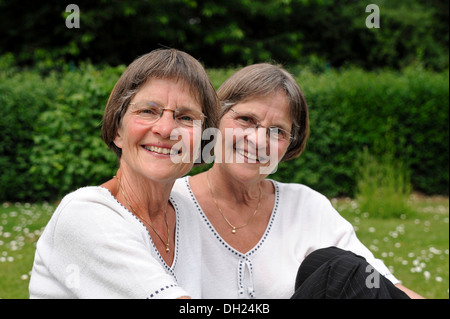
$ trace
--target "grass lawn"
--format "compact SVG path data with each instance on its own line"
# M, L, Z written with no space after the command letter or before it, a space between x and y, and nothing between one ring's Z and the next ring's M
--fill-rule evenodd
M424 197L412 196L411 203L417 212L414 216L403 216L399 219L379 219L371 218L369 213L359 212L356 203L349 199L336 199L331 201L342 215L353 224L361 241L379 258L383 259L405 286L421 294L427 298L449 298L449 198L433 197ZM28 285L33 262L36 242L55 208L52 204L3 203L0 207L0 298L28 298Z
M413 195L410 199L410 204L414 209L415 213L411 216L402 215L399 219L381 219L371 218L369 213L359 211L356 203L349 199L332 199L333 204L342 215L353 224L358 237L374 254L378 258L382 259L398 279L402 281L403 285L427 298L449 298L449 199L441 197L424 197Z
M15 203L4 203L0 208L0 298L6 299L19 298L28 298L28 285L34 258L36 243L45 226L50 218L56 206L47 203L41 204Z

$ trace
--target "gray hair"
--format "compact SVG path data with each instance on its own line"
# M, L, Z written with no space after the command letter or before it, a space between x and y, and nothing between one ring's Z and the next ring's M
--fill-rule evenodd
M300 156L306 146L306 142L309 136L309 114L306 100L294 77L281 66L267 63L262 63L245 67L235 73L223 83L217 92L222 105L220 118L229 111L232 106L259 97L270 95L276 91L281 90L285 93L289 101L290 111L291 117L293 124L291 129L293 138L282 161L289 160Z
M201 64L195 59L187 53L174 49L158 49L142 56L130 64L117 82L112 91L106 106L103 118L102 127L102 137L105 142L116 154L120 159L121 155L121 149L117 147L114 143L122 119L128 108L130 102L135 95L146 82L151 78L175 80L175 82L181 81L189 87L191 93L197 100L201 106L202 112L206 115L206 119L203 124L203 131L207 128L217 126L220 104L215 90L206 72ZM207 143L207 141L202 141L202 149Z

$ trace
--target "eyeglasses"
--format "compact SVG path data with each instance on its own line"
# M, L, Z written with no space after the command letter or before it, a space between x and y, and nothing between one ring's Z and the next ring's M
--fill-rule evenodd
M146 121L149 125L156 122L163 116L164 111L169 111L173 112L173 118L176 123L181 127L190 128L196 126L201 126L206 116L201 112L184 107L175 110L163 107L159 105L155 102L149 101L144 101L140 102L134 102L129 104L133 106L131 113Z
M232 108L229 109L236 115L233 119L238 125L245 129L249 128L252 129L265 128L267 136L271 139L274 140L290 142L296 138L291 136L291 132L276 126L265 127L253 116L248 114L244 114L236 111Z

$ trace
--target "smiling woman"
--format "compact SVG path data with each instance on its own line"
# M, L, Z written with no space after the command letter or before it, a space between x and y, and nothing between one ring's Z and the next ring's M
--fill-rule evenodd
M266 179L272 170L261 171L269 165L260 160L262 154L269 154L271 162L277 163L299 157L305 147L309 132L308 109L305 98L294 78L280 66L263 63L249 66L238 71L222 84L218 91L222 106L219 129L224 137L228 129L235 133L232 139L224 139L220 154L215 154L217 159L207 172L177 180L174 189L190 200L191 209L197 212L202 240L202 268L209 270L202 274L202 295L209 298L409 298L402 290L415 297L415 294L403 287L382 261L378 259L358 240L352 226L335 211L326 197L302 184L288 184ZM380 278L376 288L366 284L371 275ZM376 274L366 273L367 269L376 270Z
M121 125L113 144L121 150L121 173L130 169L134 171L131 176L136 179L143 178L147 180L158 179L163 181L174 176L182 176L189 172L194 161L193 155L200 145L200 134L194 134L194 122L187 120L181 121L177 114L184 110L190 114L197 114L197 121L201 123L203 116L202 109L195 97L191 95L187 85L181 80L175 81L163 79L150 79L142 86L133 98L128 111L124 114ZM182 139L183 146L178 149L173 148L178 141L173 139L175 130L182 131L188 138ZM157 105L168 106L157 111L146 106L143 111L142 107L143 101L158 101ZM186 160L176 163L171 160L171 152L178 154L179 150L185 150L181 157L190 157ZM160 160L166 160L163 166Z
M200 267L195 263L200 261L200 249L196 222L190 216L191 212L182 210L185 205L183 197L171 192L174 181L188 172L194 164L195 151L201 144L201 131L215 124L219 105L216 93L205 71L198 61L186 53L172 49L152 51L133 62L125 71L114 87L105 110L102 127L102 135L105 142L118 156L120 166L116 175L102 185L82 188L66 196L57 208L38 243L30 284L30 297L35 298L175 298L200 296ZM173 154L181 155L186 160L175 162L170 159ZM182 147L174 146L182 142Z

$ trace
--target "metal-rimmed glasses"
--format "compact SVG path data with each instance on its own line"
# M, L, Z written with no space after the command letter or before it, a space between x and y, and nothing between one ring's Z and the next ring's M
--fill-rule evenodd
M148 124L152 124L158 121L162 116L165 111L169 111L173 112L173 118L176 123L181 127L190 128L196 126L201 126L206 116L201 112L185 107L174 109L165 108L155 102L151 101L142 101L138 102L133 102L129 104L132 106L131 113L146 121Z
M262 125L253 115L243 113L235 111L232 107L230 109L236 116L232 118L238 125L245 129L251 129L266 128L266 134L271 140L275 140L289 142L293 141L295 139L290 132L286 130L276 126L271 126L267 127Z

